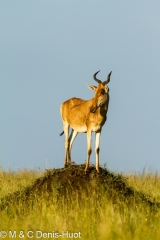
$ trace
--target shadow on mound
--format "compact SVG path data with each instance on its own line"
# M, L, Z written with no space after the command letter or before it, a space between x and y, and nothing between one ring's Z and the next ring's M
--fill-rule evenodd
M135 190L127 185L125 178L122 175L113 173L108 170L104 168L100 168L100 174L97 173L94 166L92 166L87 174L84 173L84 165L71 165L66 168L59 169L47 170L46 171L43 177L38 178L33 184L25 188L21 191L15 192L1 199L0 200L0 210L8 209L9 207L14 205L18 207L21 202L21 206L28 203L34 203L34 200L38 201L42 197L50 197L56 196L58 200L63 196L70 196L74 197L74 194L80 200L84 194L89 197L94 189L97 193L103 192L107 200L111 200L114 204L118 204L120 201L125 203L129 206L136 206L136 204L143 203L147 208L147 206L151 208L156 209L160 207L160 203L157 203L153 198Z

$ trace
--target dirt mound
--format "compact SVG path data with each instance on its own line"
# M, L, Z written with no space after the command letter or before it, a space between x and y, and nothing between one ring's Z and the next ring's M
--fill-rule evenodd
M102 189L105 194L107 199L112 199L113 203L116 203L120 200L125 202L130 205L131 205L137 201L137 202L141 201L148 206L160 207L160 204L155 202L150 196L147 196L140 192L135 191L134 189L128 186L125 179L122 175L113 173L108 170L104 168L100 168L100 173L97 173L94 166L92 166L87 174L85 174L84 169L84 165L71 165L66 168L47 170L46 171L43 177L38 178L33 184L25 188L21 191L18 191L2 199L1 198L0 209L2 210L6 208L11 204L14 205L14 204L18 205L18 202L25 202L44 196L48 196L55 195L59 197L67 194L68 196L72 194L72 198L76 194L80 199L83 194L91 194L90 190L91 188L98 192Z

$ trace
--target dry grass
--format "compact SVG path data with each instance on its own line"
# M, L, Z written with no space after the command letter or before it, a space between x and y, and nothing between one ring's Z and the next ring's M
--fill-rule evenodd
M129 185L130 186L134 187L135 190L144 192L146 194L150 195L158 201L160 202L160 177L158 173L153 174L151 173L147 173L137 174L133 173L128 176L127 177L127 181Z
M39 230L47 233L48 232L54 233L59 232L60 234L64 231L70 231L67 233L76 233L80 232L81 239L88 240L122 239L143 240L160 240L160 211L158 207L150 208L139 195L134 195L131 200L127 201L128 195L124 196L123 193L119 193L120 189L116 188L111 183L108 190L103 181L98 188L96 184L98 178L92 170L90 179L97 180L86 184L84 189L82 185L76 193L74 186L74 182L77 178L77 172L72 173L73 183L70 182L71 187L66 183L67 189L63 190L63 180L59 184L53 180L59 181L63 176L70 176L70 171L66 170L45 173L39 172L33 172L28 170L16 173L10 172L0 172L0 181L1 197L4 197L10 193L10 202L13 203L12 193L18 190L17 194L22 194L17 203L15 197L14 203L2 210L0 214L1 221L0 231L4 230L8 233L9 230L20 232L22 229L25 235L23 239L27 239L27 231L33 231L34 237L31 239L36 239L36 232ZM151 199L155 198L155 202L160 200L160 176L157 174L144 174L140 175L134 174L130 174L125 182L123 176L111 175L107 177L114 177L113 179L121 184L124 181L126 187L131 187L134 191L143 193L147 198L149 193ZM49 178L52 183L52 191L44 190ZM40 179L36 182L39 191L35 191L35 184L32 183L38 177ZM55 235L50 235L47 239L55 239ZM32 194L28 197L28 192L32 188ZM83 186L85 184L85 177L83 177ZM86 177L89 181L89 175ZM65 236L63 239L69 239ZM57 239L62 239L61 236ZM43 184L45 178L45 184Z
M22 189L26 186L32 183L35 179L43 174L43 172L33 171L32 171L28 169L24 170L18 170L17 172L13 172L8 170L9 171L4 171L0 170L0 196L2 197L9 194Z

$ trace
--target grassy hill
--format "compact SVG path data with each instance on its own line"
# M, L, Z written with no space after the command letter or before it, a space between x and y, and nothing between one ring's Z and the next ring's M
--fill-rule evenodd
M67 168L48 170L44 172L25 171L11 172L6 172L0 171L0 238L3 230L8 238L14 234L18 240L20 232L24 234L24 239L29 239L29 237L34 237L31 239L81 239L88 240L123 239L160 240L160 176L157 174L131 174L126 176L111 172L103 167L98 175L94 166L90 166L90 170L86 175L84 172L84 165L72 165Z

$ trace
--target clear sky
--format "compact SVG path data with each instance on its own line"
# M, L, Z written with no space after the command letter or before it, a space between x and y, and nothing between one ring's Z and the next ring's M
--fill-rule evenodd
M86 83L96 84L92 76L96 71L101 70L97 77L104 81L111 70L112 72L111 80L109 84L110 92L110 102L107 121L102 130L100 157L100 165L106 164L111 171L131 172L133 171L142 172L144 168L154 171L160 171L160 0L115 1L53 0L25 0L21 1L15 0L0 0L0 122L0 166L4 169L10 169L14 170L27 168L36 169L63 167L64 157L64 136L59 137L59 133L63 131L59 110L60 104L71 97L78 97L86 99L91 99L94 93L86 87ZM87 147L86 134L79 134L73 145L73 160L77 163L84 163L86 159L86 153ZM95 154L93 150L91 158L91 162L95 165ZM93 135L92 145L94 150L94 132Z

